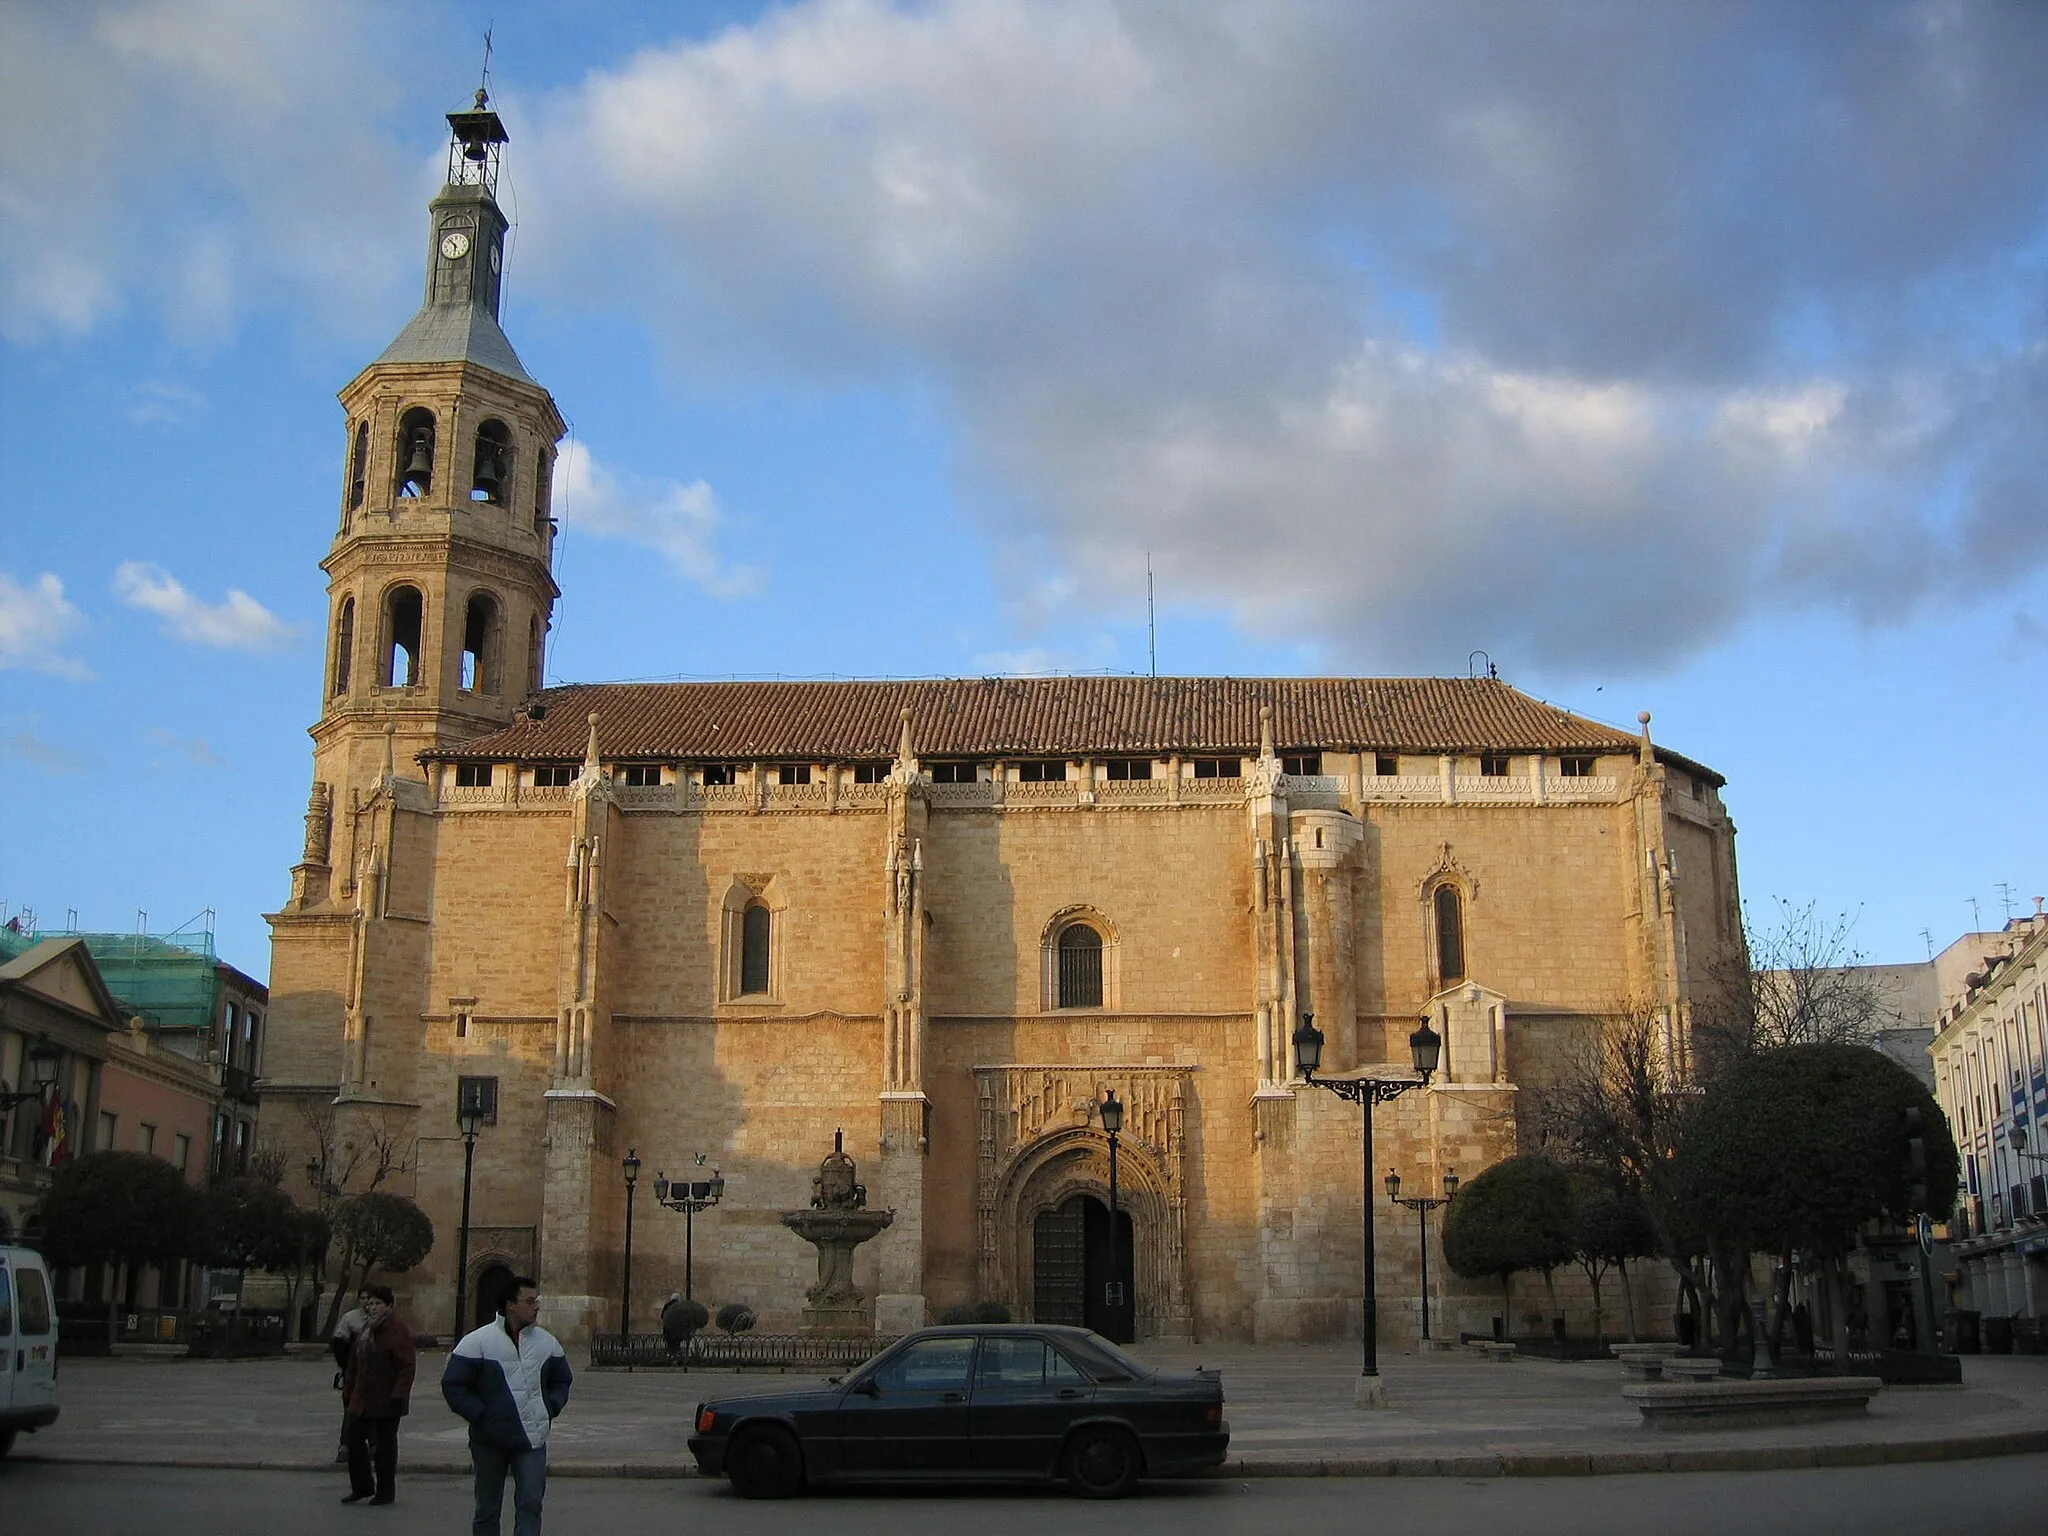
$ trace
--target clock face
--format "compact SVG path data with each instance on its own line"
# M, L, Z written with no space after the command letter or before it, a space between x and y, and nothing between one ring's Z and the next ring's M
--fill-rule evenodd
M466 233L458 230L446 235L441 243L440 249L444 258L452 261L461 259L470 250L470 239Z
M500 272L501 258L501 247L494 242L490 250L490 263L491 269L494 274Z

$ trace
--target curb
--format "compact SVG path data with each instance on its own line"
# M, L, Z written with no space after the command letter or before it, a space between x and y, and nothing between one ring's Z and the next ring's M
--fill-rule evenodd
M1797 1446L1557 1451L1363 1457L1253 1458L1228 1462L1207 1475L1214 1478L1522 1477L1545 1478L1672 1473L1767 1471L1963 1460L2048 1453L2048 1428L1934 1440ZM16 1452L13 1461L28 1464L177 1468L245 1471L336 1472L332 1458L306 1459L211 1457L98 1457ZM701 1477L693 1465L677 1463L566 1461L549 1465L551 1478L677 1480ZM401 1465L408 1474L470 1475L469 1461L406 1458Z

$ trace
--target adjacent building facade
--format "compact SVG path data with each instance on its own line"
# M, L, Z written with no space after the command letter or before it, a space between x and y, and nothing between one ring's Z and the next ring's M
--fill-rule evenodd
M2048 957L2048 921L2037 904L2034 916L2011 921L2001 934L1968 935L1971 967L1943 1009L1931 1051L1938 1099L1947 1115L1963 1160L1963 1181L1951 1227L1956 1305L1993 1317L2041 1318L2048 1310Z
M625 1251L623 1158L678 1175L701 1155L725 1177L724 1203L696 1219L696 1296L754 1305L766 1330L796 1326L816 1256L781 1224L842 1129L873 1204L896 1216L856 1263L878 1329L903 1329L958 1301L1003 1300L1018 1314L1159 1336L1322 1339L1357 1329L1361 1208L1390 1166L1421 1193L1523 1147L1542 1087L1618 1013L1652 1011L1673 1082L1685 1076L1692 997L1741 945L1732 827L1713 771L1635 735L1556 710L1493 679L1116 678L538 687L555 587L547 487L563 420L496 323L504 223L493 196L502 129L482 101L453 124L449 183L431 205L426 302L390 348L348 385L339 528L325 558L331 618L303 851L274 927L262 1133L323 1185L414 1193L441 1234L426 1265L401 1279L425 1318L503 1267L540 1274L550 1326L572 1338L615 1322ZM1407 1070L1407 1036L1426 1015L1446 1041L1435 1082L1382 1108L1363 1185L1358 1110L1300 1080L1289 1037L1305 1012L1326 1032L1324 1072ZM1377 1284L1384 1332L1413 1331L1419 1263L1412 1221L1381 1218ZM468 1274L453 1274L464 1159L454 1117L465 1079L491 1079L497 1111L477 1143ZM633 1262L636 1294L657 1299L682 1271L683 1228L642 1191ZM1438 1331L1486 1324L1498 1293L1431 1264ZM1100 1105L1111 1091L1125 1104L1114 1231Z

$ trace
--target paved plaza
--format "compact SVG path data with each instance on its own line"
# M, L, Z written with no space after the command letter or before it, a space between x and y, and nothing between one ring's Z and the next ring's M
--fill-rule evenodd
M1221 1367L1232 1434L1230 1476L1346 1475L1538 1476L1859 1465L2048 1451L2048 1357L1965 1357L1962 1386L1889 1388L1874 1398L1868 1418L1768 1428L1670 1432L1648 1429L1622 1397L1619 1362L1485 1361L1455 1352L1381 1355L1390 1407L1366 1412L1353 1407L1355 1346L1158 1345L1135 1351L1162 1368ZM14 1456L31 1461L298 1470L331 1467L341 1409L326 1356L266 1360L70 1359L62 1365L63 1417L56 1426L19 1441ZM556 1476L671 1478L695 1474L684 1443L695 1404L703 1398L781 1390L804 1381L804 1373L597 1370L579 1366L572 1404L554 1429L551 1460ZM412 1413L401 1434L401 1463L417 1473L466 1469L465 1426L442 1405L437 1385L445 1354L423 1353Z

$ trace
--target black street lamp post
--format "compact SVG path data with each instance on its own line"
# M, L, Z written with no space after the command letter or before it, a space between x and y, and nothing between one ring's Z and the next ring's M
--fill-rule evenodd
M1105 1089L1105 1097L1098 1110L1109 1147L1109 1198L1110 1276L1105 1285L1104 1303L1110 1318L1120 1334L1122 1313L1126 1302L1120 1262L1119 1186L1118 1177L1118 1148L1125 1107L1117 1098L1113 1089Z
M654 1188L657 1201L666 1208L683 1212L686 1218L686 1251L684 1299L693 1299L693 1230L695 1213L714 1207L722 1200L725 1184L720 1171L714 1168L711 1179L692 1181L669 1181L664 1173L657 1172ZM705 1154L697 1154L696 1163L700 1168L706 1160Z
M640 1165L636 1149L629 1148L629 1153L621 1163L627 1195L620 1323L620 1335L623 1344L629 1331L634 1207L634 1197Z
M1315 1028L1312 1014L1305 1012L1291 1038L1295 1059L1303 1079L1362 1106L1362 1255L1363 1259L1362 1360L1358 1401L1361 1406L1380 1405L1384 1400L1377 1382L1373 1203L1370 1196L1372 1152L1372 1109L1376 1103L1388 1101L1413 1088L1427 1084L1438 1066L1442 1040L1425 1018L1409 1038L1416 1074L1413 1078L1382 1079L1363 1076L1330 1079L1314 1077L1324 1042L1323 1032Z
M481 1094L465 1091L458 1094L458 1126L464 1141L464 1176L458 1246L458 1260L454 1286L453 1319L449 1348L464 1336L464 1306L467 1289L467 1269L474 1155L478 1134L489 1115Z
M33 1101L40 1103L47 1095L57 1078L62 1052L43 1034L26 1050L24 1060L31 1087L17 1091L0 1092L0 1112L10 1111L21 1104Z
M1429 1212L1449 1205L1457 1192L1459 1181L1454 1169L1447 1171L1443 1182L1444 1194L1440 1197L1415 1196L1403 1197L1400 1192L1402 1182L1398 1173L1390 1168L1383 1182L1391 1203L1416 1211L1418 1218L1418 1236L1420 1253L1421 1319L1421 1337L1426 1340L1430 1339L1427 1218Z

